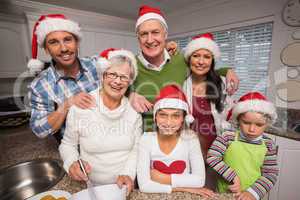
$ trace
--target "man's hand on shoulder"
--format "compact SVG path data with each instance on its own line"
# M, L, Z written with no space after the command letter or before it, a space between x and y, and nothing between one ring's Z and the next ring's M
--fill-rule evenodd
M129 97L129 100L131 105L137 112L141 113L146 112L152 109L153 105L143 96L138 94L139 93L132 92Z
M72 107L70 106L75 105L80 108L85 109L86 109L97 106L96 105L96 102L94 98L94 97L89 94L85 92L81 92L71 97L67 100L67 106Z

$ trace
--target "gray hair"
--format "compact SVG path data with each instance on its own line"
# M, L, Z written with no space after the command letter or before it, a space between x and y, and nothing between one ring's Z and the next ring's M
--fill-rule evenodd
M163 28L164 32L165 30L166 37L167 39L168 35L168 30L166 26L159 20L155 19L148 19L151 20L155 20L159 22ZM136 33L137 37L139 37L139 33L141 24L136 28ZM147 19L146 21L148 21Z
M129 65L130 69L130 79L132 80L135 76L135 72L134 68L135 68L133 63L130 58L129 58L126 56L121 55L117 55L109 59L109 65L108 67L105 71L111 67L114 66L120 66L127 63Z

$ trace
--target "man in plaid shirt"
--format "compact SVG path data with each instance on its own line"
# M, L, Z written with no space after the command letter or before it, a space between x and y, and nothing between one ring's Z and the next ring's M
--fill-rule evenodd
M87 93L99 87L99 82L96 67L96 58L78 58L78 49L81 36L79 25L59 14L51 15L41 16L35 26L33 31L32 48L32 57L34 58L29 61L28 66L32 71L39 71L44 64L37 59L37 45L43 48L47 54L51 56L52 60L49 67L40 73L31 84L29 91L29 96L31 108L31 114L30 125L32 130L38 137L43 138L49 135L54 135L60 141L63 135L66 116L70 107L74 105L84 109L95 106L95 100Z

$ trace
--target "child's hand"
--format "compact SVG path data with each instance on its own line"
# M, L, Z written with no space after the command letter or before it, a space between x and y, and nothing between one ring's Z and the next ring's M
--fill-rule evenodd
M249 192L247 191L243 191L245 192L242 192L238 194L235 195L236 200L256 200L254 196Z
M171 185L171 176L167 174L165 174L155 169L151 169L150 172L150 174L151 180L162 184L166 184Z
M233 184L231 185L229 185L229 190L234 193L240 193L241 191L241 187L240 180L238 176L236 176L233 180Z

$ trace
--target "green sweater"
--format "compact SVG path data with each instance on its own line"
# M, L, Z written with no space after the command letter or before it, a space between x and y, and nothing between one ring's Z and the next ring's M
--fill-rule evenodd
M182 86L189 73L188 67L186 63L182 54L179 54L172 56L170 60L166 63L160 71L156 71L146 68L137 57L138 71L138 75L133 85L133 90L139 94L144 96L153 104L156 96L159 92L161 88L169 84L176 84ZM143 131L152 131L154 128L153 120L152 111L143 114ZM219 70L218 69L218 73L222 75L227 73L228 68L223 68Z

